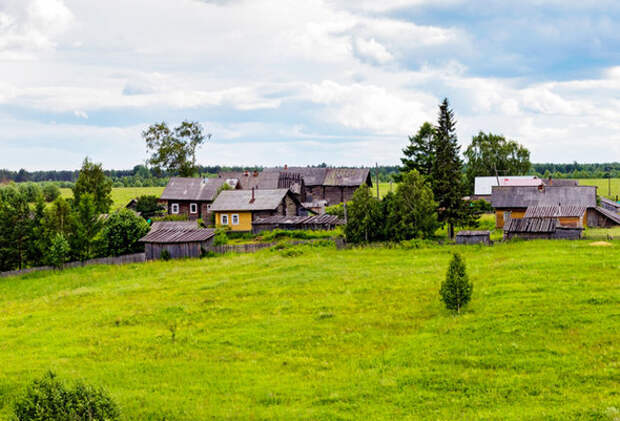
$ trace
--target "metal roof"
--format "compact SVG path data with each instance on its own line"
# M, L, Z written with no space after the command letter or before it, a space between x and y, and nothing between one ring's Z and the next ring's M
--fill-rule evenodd
M557 218L530 218L516 219L514 218L509 220L507 224L504 228L504 231L520 233L551 233L556 231Z
M329 168L323 183L326 186L348 186L352 187L364 185L369 177L369 169L365 168L356 168L352 169L344 168Z
M188 230L170 229L159 229L157 230L151 231L144 237L139 240L140 242L157 243L175 243L198 242L206 241L215 235L215 229L192 229Z
M171 177L160 198L164 200L183 200L206 201L213 201L217 195L218 190L227 180L223 178L197 178Z
M339 218L335 215L323 214L324 215L302 216L287 216L277 215L261 218L259 218L252 222L253 225L263 225L280 224L284 225L288 224L293 225L339 225L344 224L344 221Z
M587 209L582 206L570 206L532 206L528 207L525 214L524 218L539 217L580 217L584 215Z
M271 210L275 210L280 204L289 191L288 189L282 189L266 190L256 189L254 192L254 200L252 201L253 190L240 190L222 191L214 202L211 207L211 211L248 211Z
M596 186L544 186L534 187L528 186L524 187L520 186L493 186L491 202L494 208L527 208L531 206L581 206L587 208L591 208L596 207Z
M540 180L534 176L505 176L499 177L499 185L498 182L498 177L492 176L486 176L484 177L475 177L474 194L477 195L492 195L492 186L505 185L530 185L528 180ZM541 184L539 183L534 185Z
M154 231L162 229L173 230L173 229L180 230L194 230L199 229L197 221L154 221L151 226L151 231Z

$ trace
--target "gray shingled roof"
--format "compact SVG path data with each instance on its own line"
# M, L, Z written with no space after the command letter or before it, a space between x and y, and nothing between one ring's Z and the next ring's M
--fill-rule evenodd
M289 191L288 189L280 189L264 190L258 189L254 191L255 199L251 203L252 195L252 190L238 190L222 191L214 202L211 207L211 211L248 211L273 210L277 208Z
M151 226L151 231L161 230L159 229L172 230L174 229L179 230L192 230L199 229L197 221L154 221Z
M600 199L602 204L606 205L609 208L613 208L617 210L618 211L620 211L620 203L618 202L616 202L606 197L601 196Z
M509 220L507 224L504 228L504 231L516 233L551 233L556 231L557 218L530 218L516 219L514 218Z
M266 168L256 176L250 171L247 176L242 172L224 172L219 175L224 178L239 178L243 189L250 189L254 187L261 189L274 189L278 187L278 180L280 173L301 174L306 186L359 186L365 184L368 179L370 171L368 168L324 168L302 167L275 167L273 168Z
M601 207L596 207L595 210L606 217L610 220L619 225L620 225L620 215L609 210Z
M171 229L159 229L157 230L152 230L144 237L139 240L140 242L159 243L174 243L197 242L206 241L215 235L215 229L191 229L187 230Z
M323 214L324 215L301 216L290 216L276 215L257 219L251 223L254 225L269 225L273 224L290 225L340 225L344 224L344 220L335 215Z
M161 196L162 200L183 200L206 201L213 201L217 194L218 189L227 181L223 178L195 178L171 177Z
M329 168L323 184L324 186L360 186L366 183L369 176L369 169L359 168L352 169L342 168Z
M586 208L582 206L570 206L532 206L528 207L524 216L525 218L538 217L580 217L584 215L586 211Z
M581 206L587 208L591 208L596 207L596 187L592 186L546 186L540 190L538 187L508 186L494 186L492 189L492 196L491 200L493 208L527 208L531 206Z

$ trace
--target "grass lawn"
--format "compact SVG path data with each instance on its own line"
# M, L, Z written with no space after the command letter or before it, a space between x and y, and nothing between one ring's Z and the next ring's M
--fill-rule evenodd
M124 187L122 188L113 188L111 194L113 202L112 211L123 207L132 199L144 195L155 195L159 197L163 191L165 187ZM62 197L67 198L73 197L72 189L62 187L61 192Z
M120 405L124 420L280 419L337 420L383 419L588 420L617 420L620 403L620 351L620 241L614 240L607 246L592 246L590 241L542 241L501 243L492 247L440 246L413 250L370 248L339 251L329 248L302 248L304 254L291 258L269 250L252 255L223 256L209 259L92 267L0 279L0 419L8 419L16 395L30 381L51 369L64 379L81 379L106 388ZM437 291L446 271L451 251L463 252L474 287L473 302L458 318L442 308Z

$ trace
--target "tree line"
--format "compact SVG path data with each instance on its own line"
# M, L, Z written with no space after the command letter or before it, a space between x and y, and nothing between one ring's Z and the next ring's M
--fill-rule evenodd
M44 195L36 190L22 189L19 184L9 185L0 190L0 271L4 271L44 265L60 267L66 262L72 260L84 261L95 257L127 254L141 251L142 245L137 241L149 231L149 225L145 220L132 211L125 209L110 214L112 182L105 174L100 164L95 164L85 159L74 186L72 199L65 199L60 196L55 197L51 203L46 203Z

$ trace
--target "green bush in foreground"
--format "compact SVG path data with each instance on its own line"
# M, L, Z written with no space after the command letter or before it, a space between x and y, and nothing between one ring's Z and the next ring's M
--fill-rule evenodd
M473 284L470 282L466 273L466 267L462 257L455 252L451 261L445 280L441 286L440 293L442 300L448 309L460 313L460 309L470 301L471 296L473 289Z
M54 373L49 372L40 379L33 381L24 395L15 404L15 415L18 421L76 421L80 420L99 421L110 421L119 419L119 411L114 401L101 389L96 389L80 382L76 383L74 388L70 389L58 379Z

